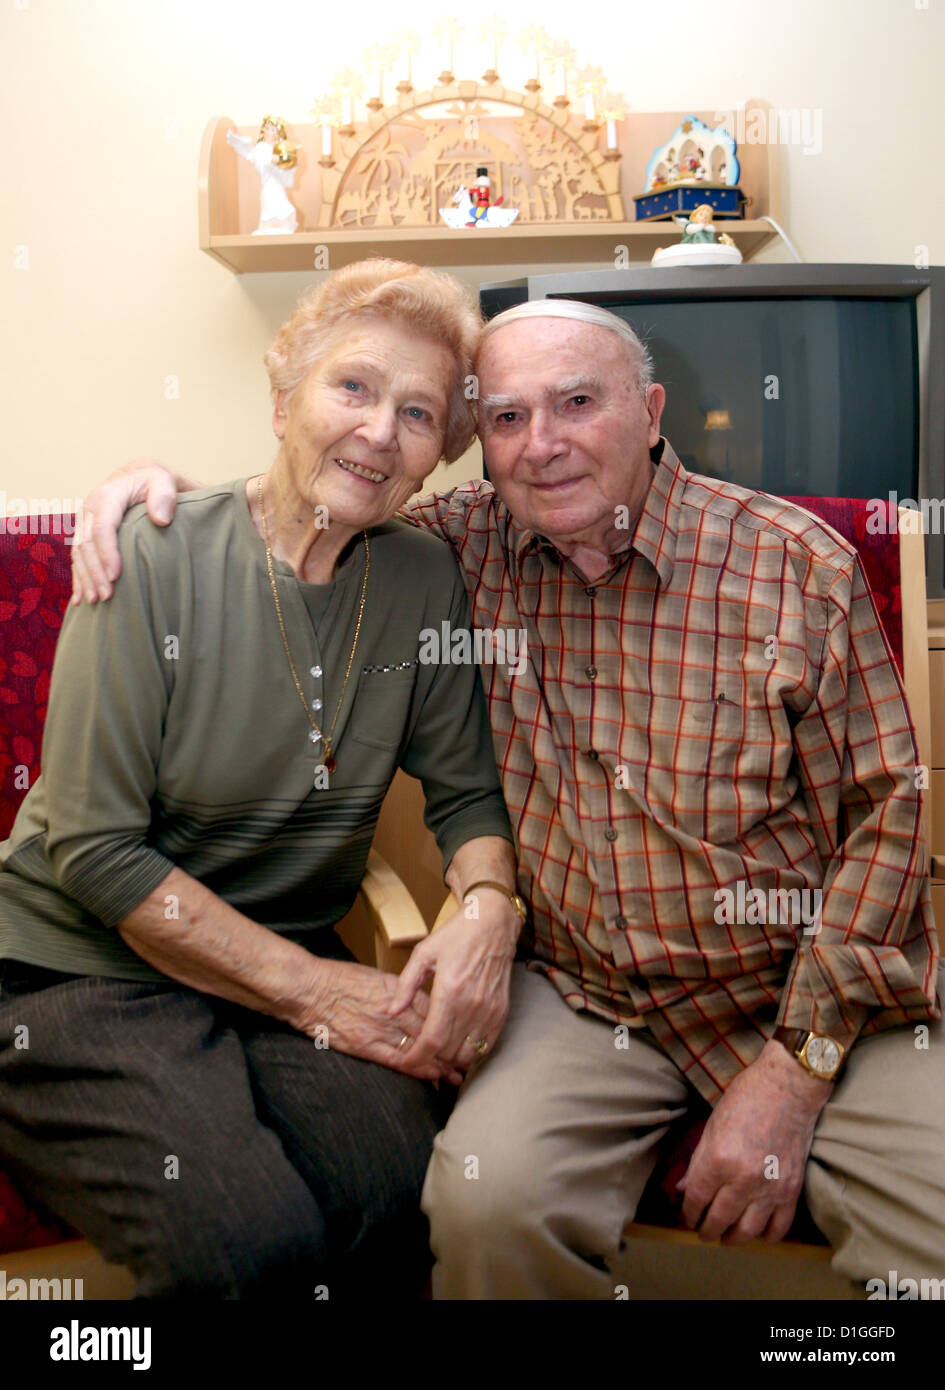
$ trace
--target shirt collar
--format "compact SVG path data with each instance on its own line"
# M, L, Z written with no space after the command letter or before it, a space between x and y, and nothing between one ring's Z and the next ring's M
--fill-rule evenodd
M662 585L667 583L673 570L680 509L689 475L667 440L662 436L650 452L654 472L637 525L626 547L615 553L615 560L634 551L647 558L657 571ZM510 518L509 546L519 563L530 549L547 551L559 559L564 559L548 537L521 527Z

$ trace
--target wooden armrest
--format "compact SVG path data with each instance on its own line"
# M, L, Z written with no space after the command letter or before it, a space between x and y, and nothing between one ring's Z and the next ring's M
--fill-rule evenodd
M932 715L925 565L925 541L920 528L914 531L906 508L898 507L903 659L903 679L916 736L919 763L927 768L932 766ZM922 797L922 829L926 844L930 847L934 842L933 811L931 790Z
M413 947L427 936L426 923L411 894L395 871L378 852L372 849L369 854L366 870L352 909L336 927L339 937L359 962L374 966L386 972L399 973L408 959Z
M368 857L367 870L359 888L376 927L387 947L411 947L427 935L427 926L413 898L399 876L373 848Z
M432 926L431 931L437 930L452 915L458 910L459 904L452 892L450 892L444 902Z

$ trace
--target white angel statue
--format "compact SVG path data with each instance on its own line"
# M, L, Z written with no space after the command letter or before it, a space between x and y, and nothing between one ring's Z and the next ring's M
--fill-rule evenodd
M260 178L260 219L253 235L293 233L297 228L298 220L296 211L284 190L293 186L297 156L296 147L288 141L285 123L278 118L268 115L263 118L257 140L228 131L226 141L240 156L252 164Z

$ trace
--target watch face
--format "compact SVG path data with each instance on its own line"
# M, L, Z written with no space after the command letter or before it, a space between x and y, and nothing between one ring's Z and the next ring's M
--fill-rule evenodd
M839 1063L841 1054L838 1046L832 1039L822 1036L812 1036L808 1041L805 1053L806 1060L812 1071L819 1074L829 1075L836 1069Z

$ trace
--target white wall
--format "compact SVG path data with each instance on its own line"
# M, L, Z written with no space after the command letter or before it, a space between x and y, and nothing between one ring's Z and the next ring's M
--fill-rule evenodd
M339 67L357 64L366 43L387 39L405 23L427 32L440 13L478 27L483 10L419 0L394 8L377 0L333 6L290 0L271 6L252 0L0 0L0 113L5 171L0 252L2 439L0 490L10 496L74 498L128 457L147 452L209 482L263 469L274 454L261 354L308 279L302 274L235 276L197 249L196 174L200 137L208 117L225 114L247 125L273 109L292 121L308 121L311 103ZM583 61L600 65L637 110L727 109L760 95L777 106L822 109L823 150L815 156L788 145L781 150L785 222L805 259L913 263L916 245L927 245L932 264L945 262L945 182L938 139L930 133L945 70L945 0L802 0L787 5L733 0L670 0L662 6L520 0L504 12L514 31L534 21L575 45ZM179 400L165 400L165 378L179 379ZM463 272L474 283L502 271ZM788 259L777 243L761 259Z

